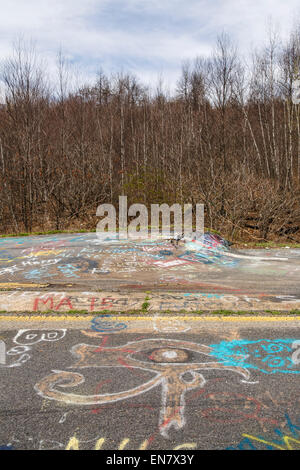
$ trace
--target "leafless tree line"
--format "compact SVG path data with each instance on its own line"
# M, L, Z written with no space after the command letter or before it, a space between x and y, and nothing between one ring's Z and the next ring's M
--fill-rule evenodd
M0 227L1 233L72 228L96 228L96 207L105 201L118 205L118 195L127 194L129 203L204 203L206 227L218 230L230 237L248 240L289 239L298 240L300 221L300 105L294 104L292 98L292 83L300 71L300 27L295 29L284 45L272 31L267 46L253 54L249 63L243 61L227 35L220 35L210 58L199 58L183 64L176 92L172 97L159 86L154 92L143 85L135 76L125 73L109 76L100 70L94 85L71 86L67 65L62 54L58 56L57 79L55 87L49 83L47 71L32 47L17 44L11 57L1 62L1 77L5 98L0 108Z

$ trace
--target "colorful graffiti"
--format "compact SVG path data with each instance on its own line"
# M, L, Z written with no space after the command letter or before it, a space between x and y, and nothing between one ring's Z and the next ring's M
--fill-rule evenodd
M289 433L278 428L274 428L273 432L276 436L276 438L271 438L267 436L255 435L247 433L242 434L243 439L239 443L237 446L230 446L225 449L228 450L300 450L300 426L293 423L288 413L285 413L285 425L288 429ZM299 422L300 425L300 419Z
M74 346L70 352L79 359L71 368L102 367L138 369L155 372L155 377L135 388L110 394L85 396L77 394L63 392L55 387L63 383L65 387L73 387L83 383L85 379L82 374L73 372L56 372L43 379L35 385L35 389L41 397L76 405L106 404L134 397L150 390L159 385L162 389L161 408L159 426L161 435L166 436L170 427L181 428L185 425L185 418L184 413L186 392L190 390L203 387L206 381L203 375L199 370L206 370L221 369L235 372L240 375L247 381L250 377L250 373L244 367L227 365L221 362L210 361L206 362L195 362L192 356L196 353L207 356L211 356L211 348L203 345L179 340L153 339L129 342L122 346L114 347L103 347L81 344Z
M295 352L293 346L295 339L278 339L272 340L266 339L254 340L256 341L242 340L234 340L230 342L224 341L218 344L214 344L210 345L211 349L211 355L217 358L225 364L229 366L240 366L247 369L252 369L267 374L283 373L288 374L300 374L300 368L298 363L292 359Z
M272 267L263 265L262 261L272 261L271 257L248 256L232 251L227 241L216 235L205 233L202 238L182 240L175 244L167 240L144 240L140 241L126 240L120 240L113 234L109 234L105 240L100 240L93 234L88 234L72 237L61 235L50 237L1 238L0 261L0 279L6 277L16 279L21 278L28 281L36 281L42 278L51 282L61 279L77 281L81 279L105 276L113 274L119 278L126 278L131 273L136 272L148 274L164 271L178 271L197 274L203 271L211 270L215 272L235 268L242 272L245 267L245 259L249 259L246 264L267 274ZM298 277L297 267L293 266L290 270L285 268L286 275ZM284 258L275 257L276 262Z
M189 449L216 447L246 450L266 449L285 450L300 449L300 419L294 418L299 402L296 374L300 373L300 365L292 359L294 352L297 360L300 341L291 337L274 339L259 338L255 340L239 339L241 330L217 331L182 317L155 317L141 320L142 328L128 319L124 321L110 315L99 315L84 321L83 326L72 330L58 328L50 329L22 329L3 332L5 348L5 362L1 367L15 367L11 360L26 353L32 357L23 374L20 368L1 371L12 387L24 377L24 384L20 389L24 400L40 412L45 412L44 419L35 427L37 435L29 438L28 415L20 413L18 428L6 427L1 437L2 449L21 448L82 450L86 448L100 450L116 448L120 450L160 448ZM200 343L184 340L187 331L189 335L201 336ZM215 342L206 346L204 339L213 335ZM127 334L135 340L123 340ZM22 427L21 422L26 422L26 431ZM121 432L115 433L116 423ZM219 340L226 337L238 339ZM216 440L221 434L221 444Z
M256 311L279 310L284 311L295 310L300 302L299 296L290 296L256 295L217 293L208 293L204 292L188 293L175 292L171 293L156 292L148 295L142 291L137 290L131 293L96 291L87 292L77 291L25 291L15 290L17 291L0 292L0 310L29 312L48 311L63 312L76 310L102 313L104 311L121 311L143 310L143 306L147 297L147 310L156 312L163 311L212 311L220 309L234 309L238 311ZM36 288L36 283L31 286Z
M107 319L111 316L109 315L102 315L100 316L96 316L91 322L91 328L93 331L100 332L110 332L108 333L119 331L127 328L127 324L123 322L119 322L108 320Z

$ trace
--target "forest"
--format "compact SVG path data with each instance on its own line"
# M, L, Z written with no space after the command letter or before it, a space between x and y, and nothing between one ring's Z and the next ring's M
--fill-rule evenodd
M148 206L154 203L203 203L205 207L205 228L219 232L231 240L253 241L300 242L300 105L292 101L292 86L300 71L300 25L283 42L274 31L270 31L265 45L244 58L227 33L219 34L210 57L196 57L192 60L182 62L175 92L171 93L160 79L151 89L131 73L108 74L100 68L93 83L81 83L61 52L57 53L57 70L54 80L34 46L19 41L14 44L11 55L1 61L0 148L0 233L5 234L57 230L95 230L97 223L96 210L99 204L112 203L117 207L120 194L128 196L128 204L142 203Z

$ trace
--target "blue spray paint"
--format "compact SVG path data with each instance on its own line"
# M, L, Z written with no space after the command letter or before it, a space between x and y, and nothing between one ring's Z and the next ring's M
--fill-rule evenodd
M274 450L278 449L278 446L286 447L285 437L291 437L294 439L299 440L300 426L293 423L288 413L285 413L285 417L287 426L284 432L280 429L276 428L273 429L273 432L276 436L276 438L270 439L269 437L260 435L254 436L252 437L258 439L251 439L251 436L243 438L236 447L231 445L224 450L262 450L261 447L263 444L267 450ZM279 436L280 440L277 438ZM265 442L258 442L263 441Z
M10 444L6 445L4 445L0 446L0 450L14 450L14 447Z
M238 366L249 369L253 369L266 374L284 373L295 374L300 374L300 364L295 364L292 360L292 354L296 351L290 346L297 340L293 339L278 339L274 340L264 339L254 341L244 340L234 340L230 342L223 341L218 344L209 345L212 349L211 355L217 358L226 365L231 366Z
M95 317L91 322L91 326L92 330L99 332L108 332L106 333L118 331L128 328L126 323L124 323L113 321L109 321L111 320L106 321L106 317L107 318L111 317L111 315L102 315Z

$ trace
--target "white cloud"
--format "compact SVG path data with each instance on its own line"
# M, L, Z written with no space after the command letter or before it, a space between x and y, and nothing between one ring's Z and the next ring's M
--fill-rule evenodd
M48 61L53 71L56 55L61 45L66 56L82 68L84 75L88 78L101 66L109 72L122 69L134 72L143 80L152 82L162 72L173 88L180 70L182 60L200 55L209 55L217 35L223 30L227 31L233 38L243 53L248 53L251 48L262 44L266 36L266 20L272 16L274 24L280 25L282 35L286 36L300 7L297 0L187 0L78 0L0 0L0 58L10 53L12 41L19 35L36 40L38 50Z

